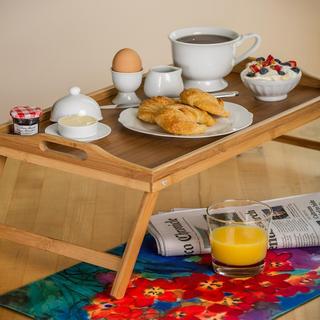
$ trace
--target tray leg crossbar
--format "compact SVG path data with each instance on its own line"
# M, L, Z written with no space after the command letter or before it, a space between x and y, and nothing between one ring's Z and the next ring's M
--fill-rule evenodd
M116 271L120 268L121 257L87 248L63 241L32 233L3 224L0 224L0 239L3 239L15 242L21 244L40 249L89 263L105 268Z
M320 151L320 142L318 141L296 137L287 135L283 135L274 139L274 141L293 145L297 146L311 149Z
M63 241L36 234L3 224L0 224L0 239L12 241L21 244L51 252L112 270L117 272L110 295L118 299L123 297L129 282L144 237L147 229L148 224L157 200L158 192L145 192L142 201L137 220L135 226L127 243L123 256L119 257L115 255L94 250ZM6 161L0 157L0 174Z
M134 268L135 263L144 237L146 232L149 221L156 203L159 192L145 192L143 197L138 216L135 226L131 233L130 237L127 243L122 259L120 268L118 271L111 290L111 296L118 299L122 298L124 295Z

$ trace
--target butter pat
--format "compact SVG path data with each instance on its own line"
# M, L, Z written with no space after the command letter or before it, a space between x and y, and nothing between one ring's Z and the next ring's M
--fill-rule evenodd
M97 122L97 121L94 117L88 116L70 115L72 116L68 116L62 117L59 121L59 123L66 126L79 127L91 125Z

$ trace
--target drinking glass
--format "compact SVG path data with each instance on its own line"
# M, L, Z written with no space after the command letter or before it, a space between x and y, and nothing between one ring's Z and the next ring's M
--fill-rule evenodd
M221 202L211 204L207 209L207 220L209 228L209 237L211 246L212 264L216 273L227 276L234 277L249 277L257 274L264 268L264 261L268 246L269 227L272 216L272 209L264 203L252 200L226 200Z

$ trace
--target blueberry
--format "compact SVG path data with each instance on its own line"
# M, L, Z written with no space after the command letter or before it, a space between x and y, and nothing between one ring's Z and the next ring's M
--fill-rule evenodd
M255 73L251 72L249 72L245 75L248 77L254 77L255 75Z
M290 62L283 62L285 63L281 63L281 65L286 66L291 66Z
M282 64L281 63L280 59L275 59L275 63L276 61L278 64Z
M268 73L268 69L266 68L261 68L259 72L261 73L259 74L263 74L261 75Z
M285 75L285 72L280 70L279 72L278 70L278 74L281 75Z
M265 61L265 58L263 57L259 57L255 60L258 61Z
M300 71L300 69L296 67L292 67L294 68L291 68L291 70L297 73L301 72Z

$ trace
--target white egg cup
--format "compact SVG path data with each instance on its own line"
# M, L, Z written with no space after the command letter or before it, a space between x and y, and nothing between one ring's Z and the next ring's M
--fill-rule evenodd
M118 93L112 101L113 104L138 104L142 101L138 97L135 92L141 85L142 81L143 70L136 72L128 73L118 72L111 70L112 74L112 79L115 87L118 91Z

